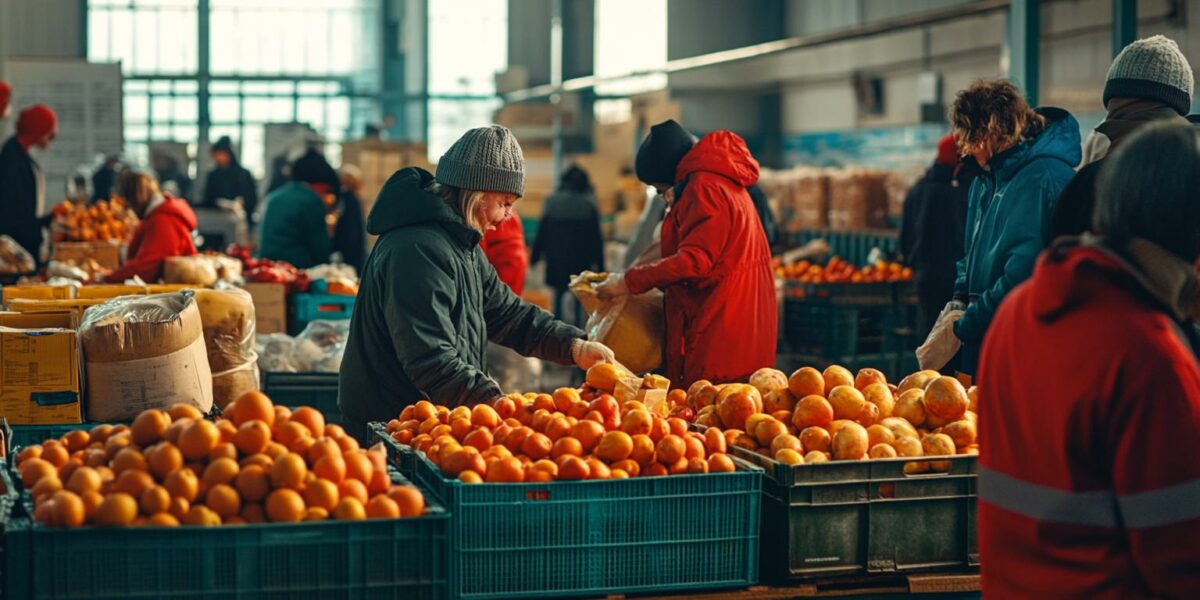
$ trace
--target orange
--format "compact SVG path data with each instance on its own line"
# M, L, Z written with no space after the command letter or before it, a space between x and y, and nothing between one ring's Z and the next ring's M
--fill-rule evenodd
M58 444L53 445L44 445L41 458L56 467L61 466L66 463L69 458L69 453L65 446Z
M281 457L289 453L289 451L287 447L277 442L269 442L264 453L274 461Z
M223 419L215 423L220 434L220 443L232 443L237 431L237 426L227 419Z
M289 451L298 454L303 457L307 456L311 448L317 441L309 435L303 435L295 438L288 446Z
M290 422L299 423L307 427L313 438L323 436L326 424L324 416L314 408L303 406L296 409L291 415Z
M497 410L491 406L484 404L479 404L472 407L470 420L471 424L477 427L483 427L494 428L500 425L501 418Z
M651 414L648 410L640 409L634 409L626 412L621 423L620 430L630 435L643 434L650 434L653 428L654 422Z
M570 429L573 425L566 418L560 415L552 417L545 427L544 432L546 436L553 442L569 434Z
M805 428L800 432L799 439L804 449L808 452L815 451L824 452L828 452L830 448L832 439L828 430L814 426Z
M63 440L69 452L76 452L85 449L90 442L90 436L87 431L79 430L72 430L63 436Z
M84 524L86 516L86 511L82 498L70 491L63 490L55 493L53 497L53 520L56 525L62 527L78 527Z
M85 511L85 520L91 520L99 506L103 503L104 496L98 492L93 491L90 491L79 494L84 505Z
M669 427L666 420L654 414L651 433L649 435L652 440L656 443L658 442L669 433Z
M400 507L397 503L386 495L380 494L370 499L366 506L366 517L372 519L393 519L401 517Z
M315 464L313 468L313 473L318 477L330 481L335 484L341 483L345 477L347 468L346 463L340 453L336 455L326 456L319 459Z
M618 470L625 473L630 477L637 477L641 470L640 464L630 459L626 459L612 464L612 470L615 479L615 476Z
M587 384L598 390L611 393L614 389L620 378L626 375L620 368L610 363L600 363L587 370L585 380Z
M473 471L482 475L486 470L486 464L484 459L480 453L474 447L466 447L452 452L447 458L447 460L441 463L441 469L444 474L450 477L456 477L464 471ZM381 472L377 471L374 473L378 474Z
M303 483L307 472L307 467L302 457L292 452L276 459L270 471L270 477L272 484L275 488L284 488L299 489Z
M163 441L177 445L181 432L198 420L185 417L174 420L161 437Z
M671 434L682 437L685 436L688 430L688 425L685 420L677 417L672 417L667 419L668 429Z
M102 424L94 427L90 430L89 435L91 442L98 442L102 444L112 432L113 426L106 424Z
M491 447L494 441L492 432L486 429L478 429L470 432L462 438L462 444L465 446L473 447L482 452Z
M403 517L417 517L424 514L426 503L423 495L418 489L410 485L398 485L388 493L388 497L395 501Z
M336 439L343 452L349 452L357 450L361 447L358 442L353 436L346 435Z
M81 458L73 457L61 466L58 469L59 478L64 481L68 481L74 470L84 465ZM79 454L82 455L82 450Z
M40 444L23 447L18 454L17 459L18 469L20 465L26 461L33 458L40 458L42 453L42 446Z
M583 452L583 447L579 440L573 437L563 437L554 442L552 449L551 455L554 460L567 455L574 456L582 456Z
M555 411L555 406L554 401L551 395L542 393L543 394L537 394L533 399L532 407L535 411L540 410L545 410L551 412Z
M632 445L632 450L629 458L641 465L645 466L652 461L655 455L655 443L649 435L637 434L631 437Z
M140 412L131 423L130 428L134 444L144 447L159 441L171 423L172 419L170 415L164 411L155 409L151 409Z
M520 461L515 458L503 458L491 463L488 467L484 479L490 483L521 483L524 479L524 470Z
M197 505L191 507L183 520L184 525L217 526L221 525L221 518L211 509L202 505Z
M337 520L349 521L356 520L366 520L367 514L364 505L359 499L352 497L341 498L331 515Z
M184 498L178 497L172 497L168 512L177 519L181 521L185 518L190 509L190 502Z
M552 393L552 398L555 408L559 412L566 413L574 403L581 400L578 390L566 387L557 389Z
M264 394L258 391L251 391L245 393L236 400L232 410L228 412L234 423L239 427L247 421L256 420L262 421L269 427L273 426L277 415L275 408L269 398Z
M869 439L867 430L857 423L850 422L842 426L832 437L831 449L834 460L850 460L864 458L869 450Z
M199 480L195 473L188 469L179 469L169 474L165 479L164 486L174 497L182 498L190 502L194 501L199 492Z
M335 424L327 424L324 431L324 436L335 439L342 437L346 435L344 428L342 426Z
M122 471L117 477L114 490L128 494L135 498L139 498L144 491L155 486L155 481L146 471L136 470L131 470Z
M171 502L171 496L167 489L161 486L154 486L147 489L137 496L140 500L139 505L143 514L148 516L169 510Z
M118 475L126 470L132 469L146 471L147 465L145 458L141 452L131 447L127 447L120 450L113 459L111 467Z
M338 485L339 496L343 498L348 497L353 497L358 499L362 502L366 502L369 497L368 491L366 485L360 481L355 479L347 479Z
M614 467L611 471L611 479L629 479L630 475L625 471ZM677 391L683 391L681 390L674 390Z
M184 418L189 418L193 420L201 420L204 416L202 412L194 405L183 403L178 403L168 408L167 413L172 421Z
M70 476L67 480L66 489L80 495L84 494L89 491L96 492L100 490L102 483L100 475L95 469L86 466L77 468Z
M164 527L176 527L180 526L180 522L176 517L169 513L158 513L151 516L147 519L147 524L151 526Z
M473 427L469 419L457 418L459 419L452 419L450 426L450 433L456 440L460 441L464 440L466 435L471 432Z
M329 516L328 510L320 507L308 507L305 512L303 519L303 521L321 521L328 520Z
M594 457L590 457L586 461L590 470L589 479L609 479L611 476L611 469L602 461Z
M726 454L722 453L714 453L708 459L708 470L710 473L733 472L735 469L735 465L731 458Z
M110 460L122 449L133 444L131 434L127 432L121 432L110 436L105 442L104 449L107 456ZM50 445L46 444L43 447L43 458L46 458L46 454L50 451Z
M277 422L274 431L274 437L275 441L289 449L297 439L312 437L311 431L305 424L289 420L281 425Z
M704 444L706 450L709 454L726 452L727 446L726 439L719 429L710 427L705 432L705 440Z
M209 463L204 472L201 481L210 486L221 484L229 484L236 478L239 472L240 468L237 462L229 458L219 458Z
M239 464L243 469L252 465L256 465L260 467L265 471L269 471L274 461L271 457L265 454L256 454L242 459Z
M517 406L513 399L507 397L503 397L496 400L492 403L492 407L503 420L511 417L515 414Z
M563 481L580 480L588 479L591 475L591 468L588 462L576 456L567 456L564 461L559 465L558 478Z
M684 458L686 451L686 444L682 438L676 435L670 434L663 438L656 447L657 460L661 463L667 465L672 465Z
M104 466L108 464L108 456L102 448L92 448L84 451L84 461L87 466L94 467Z
M210 451L220 443L220 430L212 423L208 421L195 421L181 432L177 444L185 459L192 460L199 460L208 457Z
M34 498L36 503L44 501L63 489L63 486L60 479L56 475L41 478L30 491L30 496Z
M685 436L682 438L685 442L685 458L690 459L696 458L703 459L707 456L704 443L699 437L693 436Z
M238 451L246 455L251 455L263 452L271 440L271 430L267 423L261 420L250 420L240 425L233 442Z
M823 395L828 398L832 390L836 387L843 385L853 387L855 382L854 376L847 368L837 365L831 365L825 369L822 375L825 385Z
M291 489L277 489L268 496L265 508L268 519L273 522L299 522L305 514L305 504L299 493Z
M304 492L304 498L308 507L319 507L329 511L333 510L337 506L339 499L339 493L337 485L329 481L321 479L317 479L307 486Z
M241 497L248 502L258 502L265 498L271 489L269 475L260 465L249 465L238 472L234 481L234 486Z
M471 484L483 482L483 478L476 471L464 471L458 474L458 479L462 482Z
M797 398L801 398L811 395L824 396L825 381L821 372L814 368L810 367L803 367L792 373L788 382L788 388L792 395Z
M369 483L374 469L374 465L369 457L360 452L348 452L343 457L346 464L346 478L355 479L365 484Z
M514 453L520 453L523 443L527 437L535 433L531 428L524 426L520 426L512 430L504 439L504 446Z
M604 427L601 423L586 419L580 421L573 426L570 431L570 436L578 440L581 444L585 453L591 452L598 444L601 438L605 433Z
M604 434L595 449L596 456L608 462L617 462L625 459L629 457L633 450L633 442L632 438L629 434L622 431L611 431Z
M214 484L208 491L205 498L205 504L219 516L223 519L239 515L241 508L241 499L237 492L234 488L227 484Z
M547 436L541 433L535 433L528 435L522 444L522 452L531 459L535 461L550 455L553 443Z
M150 472L161 480L174 471L183 467L183 456L179 449L168 442L163 442L151 447L146 450L145 455L147 466Z
M265 510L262 504L256 503L244 503L241 516L248 523L264 523L267 521Z
M962 419L965 412L969 409L970 401L966 390L961 383L955 377L941 376L928 383L925 389L924 402L929 413L948 422Z
M435 406L430 402L422 399L413 405L412 418L423 421L437 416L437 411Z
M138 504L131 495L124 493L113 493L106 496L101 504L96 510L94 518L96 524L100 526L127 526L132 524L138 513Z

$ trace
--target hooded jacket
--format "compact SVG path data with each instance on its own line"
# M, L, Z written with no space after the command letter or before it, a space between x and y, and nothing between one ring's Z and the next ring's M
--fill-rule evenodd
M1000 309L985 342L979 371L980 431L978 530L984 596L1002 598L1200 598L1200 558L1193 546L1200 533L1200 446L1194 442L1200 430L1200 370L1184 332L1195 317L1199 285L1192 265L1141 239L1122 256L1100 246L1060 244L1043 255L1031 279L1012 293Z
M219 149L226 151L230 157L229 165L223 168L218 167L209 172L204 189L203 199L201 206L208 208L215 208L217 199L232 199L242 197L245 212L252 220L258 205L258 195L257 186L251 173L241 165L231 147L223 145Z
M559 291L566 290L572 276L587 270L599 272L604 270L604 252L598 212L594 195L590 192L561 188L548 198L536 235L532 251L532 262L536 263L544 257L546 262L546 284Z
M37 264L41 266L40 251L43 239L42 227L39 222L37 211L38 185L38 166L16 136L12 136L0 150L0 216L0 235L9 235L32 256Z
M965 255L957 264L954 297L969 303L965 313L955 325L955 333L962 342L961 371L973 375L984 336L998 307L1008 293L1031 274L1037 257L1044 247L1043 232L1059 193L1073 176L1080 159L1080 139L1078 123L1068 112L1055 108L1037 109L1046 119L1045 128L1041 134L992 157L983 173L972 182L969 193L965 238Z
M450 406L467 405L490 401L503 392L487 374L486 349L489 340L528 355L570 365L573 340L585 337L584 332L555 320L549 313L523 301L502 283L480 247L481 234L473 229L442 199L426 191L434 176L419 168L409 168L396 172L384 186L368 218L367 232L380 236L365 265L340 374L339 404L351 433L364 439L368 422L393 419L404 407L423 399Z
M327 211L324 200L306 184L293 182L278 189L267 198L266 209L259 227L260 244L256 254L261 258L288 262L300 269L306 269L328 262L333 247L325 217Z
M119 283L136 275L146 282L157 282L162 276L164 259L171 257L196 255L196 251L191 232L197 228L197 219L192 209L183 201L164 193L164 200L138 223L128 248L128 259L124 265L107 276L105 280Z
M501 281L519 297L523 292L528 266L528 257L522 224L519 216L513 215L495 228L486 232L481 242L484 253L488 261L495 269Z
M637 294L656 288L663 290L666 319L665 356L668 374L674 385L685 388L699 379L723 382L745 379L757 369L775 364L778 315L771 259L765 233L746 188L758 180L759 166L740 137L729 131L717 131L700 140L678 165L676 173L676 197L662 224L662 259L629 270L624 277L631 292Z

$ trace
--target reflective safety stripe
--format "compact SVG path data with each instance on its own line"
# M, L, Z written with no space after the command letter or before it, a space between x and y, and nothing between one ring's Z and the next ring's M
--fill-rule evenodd
M1200 479L1194 479L1187 482L1146 492L1120 496L1118 500L1123 518L1127 527L1134 528L1156 527L1174 524L1200 518Z
M979 467L979 498L991 504L1036 520L1064 524L1115 528L1118 524L1116 495L1109 491L1076 492L1066 491L1024 481L990 469Z
M1180 523L1200 518L1200 479L1146 492L1119 496L1109 491L1071 492L1021 480L988 468L979 467L979 498L988 503L1036 520L1053 523L1102 527L1149 528Z

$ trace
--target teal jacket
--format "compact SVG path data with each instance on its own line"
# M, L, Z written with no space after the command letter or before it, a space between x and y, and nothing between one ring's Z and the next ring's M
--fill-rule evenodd
M954 297L968 303L965 313L955 326L955 333L963 343L960 370L974 375L984 337L999 305L1011 290L1030 276L1038 256L1044 247L1042 232L1060 192L1073 176L1081 158L1081 141L1078 122L1063 109L1045 108L1037 111L1047 118L1046 128L1040 135L992 157L983 173L972 182L969 192L964 258L958 262Z
M332 245L325 219L326 207L321 197L305 184L293 182L277 189L267 197L266 211L259 226L260 243L257 257L290 263L299 269L307 269L328 262L332 249Z

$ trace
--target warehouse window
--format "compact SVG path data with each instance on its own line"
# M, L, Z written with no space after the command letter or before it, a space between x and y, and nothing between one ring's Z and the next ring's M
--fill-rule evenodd
M653 72L665 68L667 60L667 6L665 0L605 0L595 4L595 44L594 48L595 72L598 77L623 77L619 81L601 84L595 88L598 95L627 95L662 89L667 86L667 78L664 72ZM595 106L596 118L602 121L621 121L630 118L630 101L617 99L598 101ZM638 14L638 19L629 19L630 14ZM637 76L624 77L634 73L645 73Z
M494 111L502 104L495 94L494 75L507 67L507 3L490 0L441 0L429 3L429 74L428 87L431 98L428 104L429 133L428 152L430 160L435 161L467 129L491 124Z

